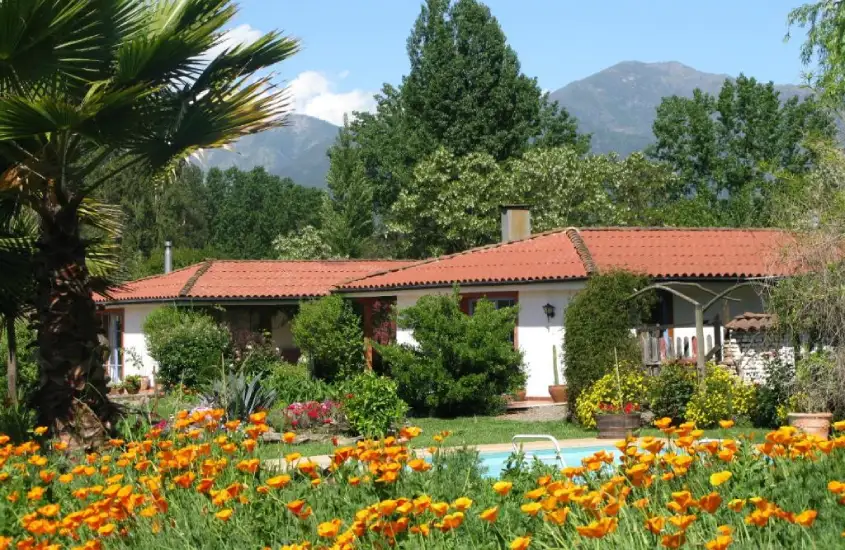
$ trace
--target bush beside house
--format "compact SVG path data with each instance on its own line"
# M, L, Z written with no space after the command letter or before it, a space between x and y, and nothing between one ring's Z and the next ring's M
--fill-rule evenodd
M565 373L570 403L576 403L580 394L613 369L615 361L637 364L641 363L641 352L631 329L646 320L655 296L647 294L629 300L634 292L648 285L648 277L624 271L616 271L605 274L594 275L587 282L585 289L577 293L566 310L564 347L565 353Z
M143 328L150 356L158 363L157 382L168 388L180 384L190 388L206 384L219 372L220 367L230 348L230 335L228 330L219 324L209 315L201 311L184 308L164 307L155 310L149 315L144 323Z
M395 344L378 347L398 385L399 396L408 403L415 414L444 416L492 414L501 410L504 404L502 395L524 386L525 376L522 366L522 354L512 343L517 316L517 308L497 309L490 301L480 300L476 305L472 316L462 312L459 293L456 289L452 294L423 296L415 305L400 312L398 322L400 328L413 330L415 344Z
M312 363L314 376L329 382L352 376L363 371L365 363L363 333L360 320L347 300L335 295L330 295L314 301L301 303L299 312L293 320L291 329L296 344Z

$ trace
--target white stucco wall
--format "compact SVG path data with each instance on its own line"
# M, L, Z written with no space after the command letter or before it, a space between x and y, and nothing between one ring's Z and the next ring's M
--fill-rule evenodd
M549 398L548 386L554 383L554 374L552 368L553 354L552 349L556 348L561 384L565 383L563 372L563 324L565 311L571 297L582 284L561 283L557 284L498 286L488 288L468 287L461 289L465 293L486 293L514 292L518 294L519 313L516 331L516 340L524 355L524 364L527 376L526 391L528 397L541 398ZM451 293L451 289L432 289L427 290L401 291L397 293L397 309L400 311L415 304L420 297L429 294ZM397 343L415 344L412 331L397 328ZM542 309L547 302L555 306L555 317L549 320Z
M524 362L527 376L526 391L528 397L541 398L549 398L548 386L554 383L553 356L553 348L557 353L557 366L560 384L566 384L563 372L563 359L564 313L574 291L550 288L543 290L519 290L519 315L517 331L517 342L524 355ZM544 312L543 306L548 303L555 307L555 316L549 320Z
M142 328L147 316L161 305L157 304L130 304L123 306L124 318L124 333L123 337L124 357L124 375L133 375L148 376L153 383L157 364L148 354L146 342ZM126 350L132 350L140 360L137 364Z

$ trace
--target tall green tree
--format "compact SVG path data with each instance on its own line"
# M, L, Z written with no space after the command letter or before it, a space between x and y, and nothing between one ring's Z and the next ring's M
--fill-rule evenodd
M247 172L234 168L223 171L211 168L206 179L210 208L210 245L229 257L235 258L256 259L273 257L272 247L274 239L278 236L311 225L320 226L320 211L325 193L321 190L299 186L291 180L267 173L264 168L258 167Z
M324 201L321 213L321 230L323 239L336 256L340 257L355 258L368 256L374 252L373 189L366 175L359 148L352 143L352 137L345 128L340 131L337 143L330 152L331 163L327 177L329 196Z
M687 217L676 221L686 225L765 226L771 224L773 196L780 191L773 173L784 169L796 173L806 171L812 164L812 153L801 145L805 137L832 138L836 130L831 117L812 96L803 100L793 97L784 101L772 83L764 84L741 75L735 80L727 79L717 97L696 89L692 98L674 96L664 99L658 107L653 129L657 142L648 150L651 157L669 163L686 184L685 193L698 207L686 211Z
M367 176L372 181L377 214L385 214L410 180L415 166L441 148L459 157L476 152L490 155L498 162L520 154L533 144L548 146L569 145L585 153L589 148L589 136L578 135L576 121L565 110L550 102L535 80L523 74L516 53L509 45L499 24L487 6L476 0L426 0L413 27L407 43L410 71L398 87L385 85L377 97L376 113L357 114L357 118L348 124L348 130L360 152Z
M209 60L208 51L224 42L224 27L237 12L230 0L135 1L131 0L45 0L28 2L0 2L0 108L0 188L19 188L24 203L36 213L39 221L38 249L33 273L41 382L37 397L39 422L86 445L92 438L100 440L117 410L108 400L90 272L85 262L89 251L81 226L81 206L110 177L133 166L152 172L173 167L196 149L222 146L244 135L282 124L285 104L283 91L274 87L263 71L297 52L298 43L273 31L250 43L227 48ZM100 178L89 177L110 162L115 167Z

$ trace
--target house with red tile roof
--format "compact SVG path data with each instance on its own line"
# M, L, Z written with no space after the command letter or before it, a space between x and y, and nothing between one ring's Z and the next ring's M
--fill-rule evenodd
M466 313L471 314L477 299L486 298L501 306L519 306L514 342L523 350L528 380L526 389L529 398L546 399L553 379L553 348L563 358L564 316L568 304L592 274L623 269L644 273L657 281L680 281L698 284L683 291L701 302L739 282L788 276L791 268L781 258L781 251L793 241L791 235L777 230L737 229L645 228L630 227L563 229L530 235L530 218L523 207L503 211L503 235L500 243L423 261L383 261L361 260L335 261L209 261L165 274L129 283L106 297L98 297L105 315L116 318L121 330L113 338L123 349L132 349L142 357L141 365L129 367L124 359L122 373L151 374L155 365L147 355L141 325L151 310L167 303L220 306L234 334L270 331L274 342L289 360L298 357L288 325L300 301L336 292L354 300L362 315L367 338L377 337L373 319L377 309L392 303L400 310L414 304L422 295L449 292L459 284ZM665 351L669 340L678 355L692 356L696 345L693 306L662 292L648 332ZM725 335L724 324L739 313L764 311L762 299L751 286L734 291L729 302L705 312L705 351L718 350ZM401 343L413 344L413 335L399 328L393 336ZM563 359L556 367L563 373Z

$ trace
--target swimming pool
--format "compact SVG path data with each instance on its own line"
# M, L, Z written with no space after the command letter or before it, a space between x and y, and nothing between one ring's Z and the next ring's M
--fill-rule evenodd
M611 445L606 446L592 446L561 448L561 456L563 460L563 465L576 467L582 465L582 459L590 456L599 451L603 450L614 455L618 459L621 455L620 451ZM479 455L482 467L486 469L485 473L486 477L500 477L505 466L507 459L512 455L512 451L503 451L499 452L481 452ZM541 450L525 451L526 463L530 465L535 457L547 465L559 466L554 448Z

